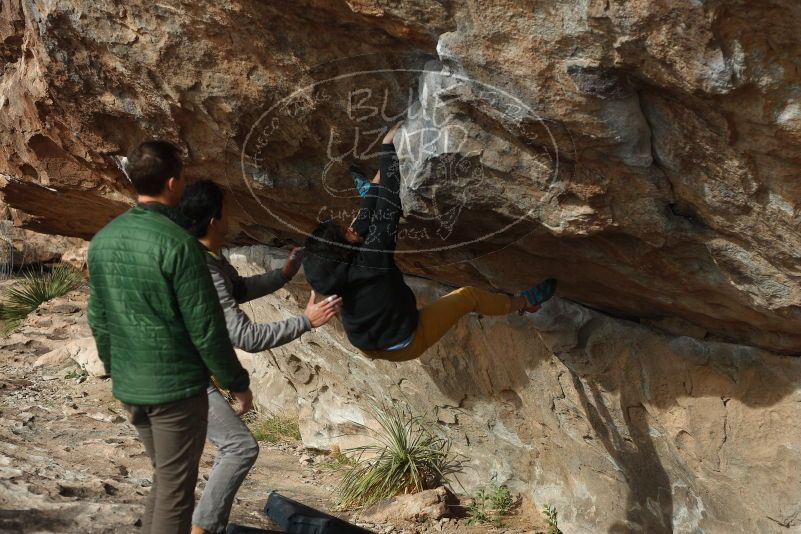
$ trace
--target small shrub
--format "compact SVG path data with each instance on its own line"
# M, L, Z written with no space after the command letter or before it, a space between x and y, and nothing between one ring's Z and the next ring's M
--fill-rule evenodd
M402 493L413 493L446 485L448 476L461 471L462 459L451 452L451 440L435 435L430 431L431 426L420 416L413 415L408 409L394 407L382 407L373 405L373 413L380 427L374 434L378 444L346 450L352 461L343 467L344 475L336 490L339 505L344 508L367 506Z
M301 440L298 419L274 414L266 415L255 413L250 418L248 426L255 439L262 442L275 443L284 440L289 440L296 441Z
M514 505L515 500L507 487L493 483L487 487L479 489L471 504L467 507L467 524L470 525L480 523L490 523L497 527L503 527L503 518L509 515Z
M88 371L87 371L83 365L79 367L71 370L65 374L64 379L67 380L71 380L73 379L79 382L81 382L86 379L89 375Z
M27 273L13 286L6 290L4 297L4 301L0 307L0 319L3 323L2 333L7 334L16 328L28 315L43 303L65 294L82 286L85 282L83 275L79 272L66 265L59 265L48 271L35 273L31 272Z
M549 505L546 505L543 511L548 527L546 534L563 534L558 525L558 514L556 508Z

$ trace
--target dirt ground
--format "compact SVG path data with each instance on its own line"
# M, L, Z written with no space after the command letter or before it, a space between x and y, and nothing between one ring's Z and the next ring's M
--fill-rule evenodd
M80 336L88 335L84 315L86 292L75 292L48 304L33 314L17 332L0 341L0 532L26 533L65 532L108 533L137 532L145 496L149 490L152 474L148 458L121 406L111 395L110 380L84 375L72 360L36 368L32 366L38 357ZM301 455L309 456L300 443L283 442L276 444L262 443L259 458L238 494L230 521L240 524L278 530L262 512L268 493L273 490L330 513L334 509L332 494L339 475L327 465L327 456L314 457L311 463L301 462ZM407 523L365 524L367 528L381 534L442 532L463 534L488 532L531 533L544 530L538 514L530 511L509 517L506 528L498 529L488 525L467 526L465 520L449 519L418 524ZM207 443L201 463L201 473L197 492L199 496L212 463L214 447ZM347 519L352 514L333 512Z

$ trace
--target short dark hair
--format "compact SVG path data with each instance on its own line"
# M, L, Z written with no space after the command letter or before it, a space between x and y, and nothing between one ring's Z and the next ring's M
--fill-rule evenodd
M221 218L224 199L224 191L219 185L208 179L202 179L189 184L186 188L179 203L179 209L186 220L187 230L198 239L204 237L208 230L208 226L212 218Z
M347 271L355 253L352 246L345 241L340 226L333 221L329 220L318 225L306 240L303 267L307 282L317 292L323 294L341 294L340 292L348 283Z
M126 173L130 179L137 193L141 195L158 195L163 191L167 182L171 178L179 178L183 166L179 149L171 143L157 140L141 143L129 156L125 168Z
M315 256L330 260L343 261L347 262L352 254L352 246L343 238L340 226L332 220L329 220L319 224L306 240L304 247L306 257Z

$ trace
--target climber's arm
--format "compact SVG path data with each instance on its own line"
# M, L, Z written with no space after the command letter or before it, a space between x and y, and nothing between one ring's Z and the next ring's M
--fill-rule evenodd
M400 194L400 173L399 162L394 144L395 135L401 123L396 123L385 136L381 147L379 168L380 178L380 198L393 209L392 212L399 219L402 212ZM378 208L383 203L380 200Z
M400 172L398 159L393 142L394 136L398 126L397 124L386 136L382 145L380 155L380 169L379 198L376 204L375 212L371 222L369 232L365 240L364 247L368 249L381 250L394 250L397 239L398 227L402 213L400 194Z

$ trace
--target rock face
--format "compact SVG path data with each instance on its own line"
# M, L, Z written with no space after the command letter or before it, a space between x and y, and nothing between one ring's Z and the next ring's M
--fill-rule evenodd
M99 377L107 376L104 366L98 355L96 345L92 336L70 342L41 356L34 362L33 366L38 367L57 364L71 359L82 369L92 376Z
M19 227L19 222L9 208L0 202L0 270L6 273L25 266L62 261L70 264L79 269L85 267L85 255L88 248L88 243L81 239L39 233L24 229Z
M172 139L186 152L188 176L210 176L229 188L236 244L298 244L322 218L349 222L358 203L346 167L355 160L371 175L379 138L389 123L406 118L398 139L405 215L397 258L406 272L433 280L418 287L422 300L433 297L438 283L518 290L547 275L559 276L561 299L532 319L469 319L421 361L400 366L369 362L352 352L339 331L326 329L255 360L261 405L296 406L307 445L324 447L358 431L369 395L406 399L416 409L430 408L474 460L473 485L494 473L538 502L555 504L572 532L698 532L769 532L798 524L798 361L774 353L801 354L799 191L796 166L801 150L800 43L801 4L795 1L580 0L434 2L335 1L172 3L2 0L0 13L0 190L28 229L85 238L131 204L131 187L122 170L124 155L148 136ZM279 317L294 300L287 294L256 305L259 318Z
M0 269L5 269L6 272L29 265L59 262L69 263L79 269L85 267L85 255L88 248L87 242L81 239L39 233L23 229L13 225L12 221L0 221Z
M386 522L386 519L422 522L450 517L454 515L454 508L459 502L445 487L427 490L414 494L404 494L371 506L360 513L360 520L376 522Z
M778 533L801 529L801 488L799 484L801 425L801 361L746 346L667 335L645 326L610 317L558 298L533 316L498 318L470 316L419 360L400 364L369 360L352 350L338 325L306 334L301 341L253 356L250 364L258 403L268 411L299 414L304 445L315 449L348 448L374 442L361 425L377 429L370 412L370 401L403 403L437 421L436 428L453 439L455 450L469 458L460 481L469 491L494 479L542 506L555 505L564 532L733 533ZM300 279L274 295L245 305L246 312L259 321L279 320L300 312L309 292ZM230 257L241 272L252 273L280 264L267 247L234 249ZM423 303L446 290L427 282L409 279Z
M7 141L0 150L0 170L6 202L30 215L27 226L43 231L86 238L130 203L131 188L120 168L120 158L147 136L173 139L187 154L190 175L207 175L227 184L236 199L237 242L300 241L321 216L345 218L356 207L346 168L353 159L372 169L378 130L406 115L403 186L407 221L401 236L404 269L449 284L478 283L512 291L546 275L560 274L563 296L609 312L652 321L687 321L697 337L716 336L783 352L801 353L797 161L801 145L801 107L796 94L801 6L793 0L768 2L543 1L534 6L512 0L456 3L419 0L388 4L374 0L271 2L231 0L211 6L110 1L37 3L7 0L0 13L0 130Z

